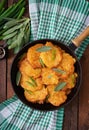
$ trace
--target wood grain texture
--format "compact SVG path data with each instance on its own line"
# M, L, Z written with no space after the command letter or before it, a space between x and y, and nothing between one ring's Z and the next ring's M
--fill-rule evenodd
M11 79L10 74L11 70L11 66L14 58L14 55L12 51L8 51L8 55L7 64L7 98L11 98L14 94L14 92L12 88Z
M88 47L87 47L85 52L81 60L82 70L83 75L81 89L80 88L79 103L79 130L89 130L89 44Z
M2 60L4 61L0 61L0 102L4 101L6 98L6 59Z
M6 92L7 88L5 87L7 87L6 80L6 59L2 59L4 60L0 60L0 102L4 101L6 98ZM0 41L0 45L3 45L5 43L2 41Z
M69 105L65 107L64 119L63 130L77 130L77 126L78 120L77 115L78 117L78 96L70 103L69 104Z

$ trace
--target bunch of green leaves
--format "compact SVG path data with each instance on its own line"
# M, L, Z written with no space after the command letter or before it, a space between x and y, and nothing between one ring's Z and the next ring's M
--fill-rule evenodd
M9 19L8 23L7 21L3 28L3 30L7 30L2 34L2 37L1 35L2 40L5 40L8 46L8 49L14 49L14 53L17 53L23 46L25 44L29 41L30 29L30 19L28 18L23 18L18 20L16 19Z
M5 4L7 0L2 0L0 3L0 15L4 12L5 8Z
M19 1L15 3L10 6L6 9L5 6L5 2L6 4L7 0L1 0L0 5L0 37L5 30L3 30L3 28L4 24L9 20L5 19L8 17L9 18L19 19L23 17L22 16L25 10L25 6L26 4L25 0L17 0ZM0 40L2 40L1 38Z

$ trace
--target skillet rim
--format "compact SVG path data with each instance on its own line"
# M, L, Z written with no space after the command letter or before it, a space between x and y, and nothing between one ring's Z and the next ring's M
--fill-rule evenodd
M70 103L76 96L78 93L80 89L82 78L82 70L81 65L77 57L73 51L73 49L72 51L69 47L58 40L52 39L37 39L39 40L35 40L31 42L30 42L23 47L16 55L14 58L13 62L12 62L10 75L11 77L11 81L12 87L16 95L24 104L33 109L43 111L49 111L56 110L62 107L64 107ZM79 68L78 72L79 70L79 76L77 80L78 80L78 84L77 82L78 85L74 85L79 87L76 88L77 90L76 89L75 93L70 100L64 103L59 106L54 106L50 104L49 106L48 104L46 103L43 105L40 104L40 106L41 106L45 108L38 107L35 105L34 107L34 103L31 103L29 106L29 102L26 100L23 101L23 97L21 96L18 95L20 94L17 94L16 88L20 87L15 85L17 84L14 82L13 76L14 72L13 70L15 69L15 65L18 61L19 57L20 56L24 53L27 52L28 48L40 42L41 43L43 43L44 40L44 44L46 41L49 41L53 43L54 44L56 43L57 46L57 42L59 47L62 46L61 48L63 49L64 48L62 47L67 48L63 50L66 50L64 51L70 54L71 53L74 58L75 58L77 63L79 67L78 70ZM44 107L44 105L46 105L46 106L48 105L48 107L49 108ZM70 95L69 93L68 97ZM75 89L75 87L73 88ZM23 89L22 87L21 89ZM37 102L36 104L38 104Z

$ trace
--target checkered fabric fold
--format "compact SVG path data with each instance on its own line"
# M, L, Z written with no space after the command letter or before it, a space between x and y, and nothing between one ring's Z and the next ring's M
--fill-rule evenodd
M84 0L29 0L29 12L31 20L31 32L30 41L38 39L45 39L43 38L55 39L59 40L65 44L68 45L71 43L71 39L75 38L78 35L86 28L86 21L89 14L89 5L88 1ZM58 110L46 112L42 112L29 108L25 105L15 96L10 99L0 104L0 130L62 130L63 123L64 109L65 108L62 108ZM89 42L89 38L86 38L81 45L75 52L78 58L79 59L80 59Z

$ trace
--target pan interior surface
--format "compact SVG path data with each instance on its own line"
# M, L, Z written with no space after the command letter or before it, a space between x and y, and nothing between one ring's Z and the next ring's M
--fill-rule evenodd
M13 64L12 62L11 73L11 80L13 89L18 98L25 104L30 107L34 109L46 111L60 109L58 108L63 107L68 104L72 101L79 91L80 86L82 77L82 74L81 67L80 63L77 58L73 51L68 47L60 42L61 41L58 41L50 39L44 39L40 40L37 40L27 44L26 46L22 48L22 50L18 53L14 59ZM23 53L27 52L28 48L38 43L42 43L45 44L47 40L48 41L49 41L56 45L60 47L76 59L75 67L75 71L78 75L75 87L73 88L71 92L67 97L67 98L66 102L59 106L54 106L49 103L40 104L36 103L32 103L26 100L24 96L24 91L22 87L16 85L16 77L18 70L18 65L17 67L19 59L19 58Z

